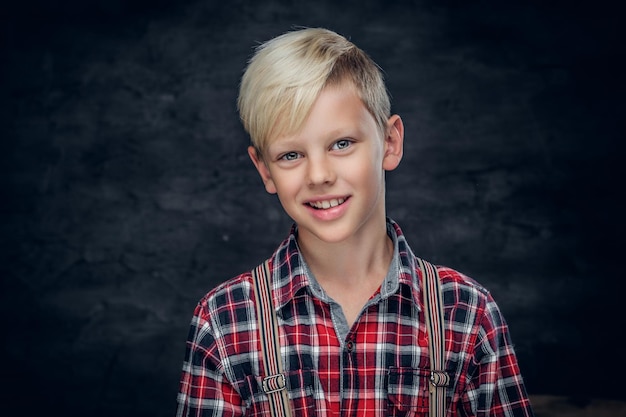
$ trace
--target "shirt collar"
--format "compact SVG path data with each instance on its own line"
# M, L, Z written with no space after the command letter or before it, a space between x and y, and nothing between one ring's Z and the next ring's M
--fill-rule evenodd
M314 296L321 298L322 291L318 284L312 276L308 275L308 270L297 244L297 227L295 223L291 228L290 233L277 249L272 258L272 284L274 292L275 306L276 310L280 310L303 290L308 288ZM407 286L412 292L415 302L419 307L419 290L415 257L408 244L398 224L387 217L387 232L394 244L394 251L388 274L382 284L380 293L382 300L397 292L401 286Z

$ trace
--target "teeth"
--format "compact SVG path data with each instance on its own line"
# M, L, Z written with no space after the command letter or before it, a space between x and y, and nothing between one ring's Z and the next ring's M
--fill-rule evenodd
M320 209L326 209L337 206L345 202L345 198L341 198L337 199L333 199L324 201L322 201L311 202L308 204L315 208Z

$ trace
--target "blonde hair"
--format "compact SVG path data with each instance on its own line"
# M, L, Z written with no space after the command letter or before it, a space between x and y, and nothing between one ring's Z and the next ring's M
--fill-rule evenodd
M330 30L319 28L308 28L285 33L258 46L242 77L237 104L241 121L254 146L262 155L272 138L285 134L296 133L302 126L319 93L327 86L336 86L347 81L352 84L365 106L375 119L381 133L385 134L390 113L390 102L383 78L382 71L368 55L344 37Z

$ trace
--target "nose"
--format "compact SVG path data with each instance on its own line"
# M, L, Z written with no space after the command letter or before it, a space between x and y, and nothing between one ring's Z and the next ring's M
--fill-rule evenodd
M328 184L334 182L335 178L335 173L330 160L327 155L309 156L308 160L307 173L308 177L307 179L309 185L315 185Z

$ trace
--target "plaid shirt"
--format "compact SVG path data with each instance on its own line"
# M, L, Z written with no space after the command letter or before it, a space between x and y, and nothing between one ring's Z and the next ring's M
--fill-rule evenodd
M429 357L420 286L421 272L399 226L389 218L387 231L394 242L395 252L389 273L380 288L370 299L352 327L348 327L340 307L325 295L306 266L296 243L297 230L296 226L270 259L270 267L273 272L273 298L280 326L280 344L293 416L426 416L428 412ZM263 377L251 274L247 272L216 287L199 302L191 322L178 398L177 416L253 416L268 415L268 401L261 384ZM448 416L533 416L505 321L497 305L486 289L472 279L446 267L437 267L442 284L445 317L446 369L451 377L451 385L447 390Z

